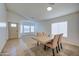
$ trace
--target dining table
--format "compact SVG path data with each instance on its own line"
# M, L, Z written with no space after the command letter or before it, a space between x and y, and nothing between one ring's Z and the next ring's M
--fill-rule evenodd
M43 37L45 36L39 37L36 36L31 38L37 41L37 45L40 43L45 45L47 43L51 41L52 39L53 41L53 37Z
M31 38L37 41L37 46L41 45L40 44L44 45L44 50L46 50L46 43L51 42L51 39L52 41L54 37L48 37L44 36L38 37L36 36Z

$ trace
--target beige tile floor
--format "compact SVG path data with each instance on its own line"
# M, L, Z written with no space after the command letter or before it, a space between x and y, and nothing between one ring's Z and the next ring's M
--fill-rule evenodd
M13 56L52 56L52 54L51 50L45 51L44 52L43 45L38 46L36 45L36 41L32 39L11 39L13 40L8 40L2 52L4 54L2 55ZM56 56L79 56L79 47L73 45L65 44L64 42L63 46L63 50L62 50L57 54L56 52Z

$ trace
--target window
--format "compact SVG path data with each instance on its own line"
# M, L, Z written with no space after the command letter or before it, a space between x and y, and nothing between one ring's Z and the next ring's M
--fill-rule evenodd
M5 22L1 22L3 23L0 23L0 27L6 27L6 23Z
M11 27L16 27L18 25L16 24L11 24Z
M23 25L23 33L25 33L34 32L35 26L33 25Z
M30 32L30 26L26 25L24 25L24 33Z
M52 34L56 34L63 33L64 35L62 36L67 37L67 21L64 22L54 23L53 23L51 27L51 30Z

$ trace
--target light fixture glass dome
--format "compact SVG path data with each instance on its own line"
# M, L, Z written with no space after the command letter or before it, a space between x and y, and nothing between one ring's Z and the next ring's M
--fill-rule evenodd
M47 7L47 11L51 11L52 9L52 7Z

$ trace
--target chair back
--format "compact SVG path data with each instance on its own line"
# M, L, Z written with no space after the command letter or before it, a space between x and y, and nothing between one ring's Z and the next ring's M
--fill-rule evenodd
M42 32L37 32L37 37L43 36Z
M48 34L46 32L42 32L43 36L48 37Z
M58 44L62 43L63 37L63 33L61 34L59 34Z
M55 37L54 38L52 42L52 46L53 48L57 47L57 44L59 36L58 34L53 36Z

